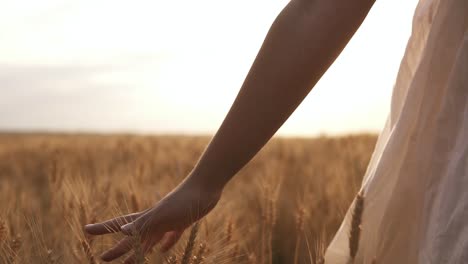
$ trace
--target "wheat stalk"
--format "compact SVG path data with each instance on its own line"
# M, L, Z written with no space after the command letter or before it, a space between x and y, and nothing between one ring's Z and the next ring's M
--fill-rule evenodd
M58 259L59 259L54 253L52 249L48 249L46 253L46 260L47 264L54 264L58 263Z
M189 263L191 256L195 243L199 228L199 222L196 222L191 229L191 230L184 252L181 262L181 264L189 264Z
M294 264L296 264L298 263L299 251L301 241L301 237L304 230L304 220L305 210L302 206L301 208L299 208L296 214L296 238L294 256Z
M80 240L82 248L86 256L88 261L89 261L89 264L97 264L96 260L93 253L92 252L90 245L86 239Z
M177 264L177 257L173 255L171 256L166 258L166 264Z
M16 254L18 253L21 248L23 241L21 235L17 235L14 239L13 238L10 244L10 249Z
M200 242L199 247L197 254L194 255L192 259L192 263L190 264L200 264L202 263L204 259L204 255L206 250L206 245L205 243L201 243Z
M350 252L351 262L353 262L355 257L356 257L359 247L359 242L361 230L362 216L364 208L364 196L360 193L358 193L357 197L356 195L355 203L352 215L351 226L349 238L349 248Z
M6 226L6 222L4 221L2 217L0 217L0 245L5 241L7 240L8 232L8 230Z

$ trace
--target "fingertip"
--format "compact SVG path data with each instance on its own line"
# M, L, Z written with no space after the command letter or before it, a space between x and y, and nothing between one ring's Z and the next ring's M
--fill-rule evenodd
M110 262L117 258L121 256L123 254L117 254L116 256L115 252L107 251L103 253L102 253L99 258L103 261L106 262Z
M110 262L111 261L110 257L105 254L107 253L105 253L101 255L100 258L102 261L106 262Z
M96 224L88 224L84 226L84 231L89 234L94 235L95 235L96 229Z
M133 223L129 223L127 224L126 224L122 226L121 227L121 232L125 234L126 235L133 235L134 231L134 227Z

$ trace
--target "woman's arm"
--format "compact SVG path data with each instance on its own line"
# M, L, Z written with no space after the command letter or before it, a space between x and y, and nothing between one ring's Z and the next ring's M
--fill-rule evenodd
M217 203L224 185L259 151L296 108L339 54L361 23L375 0L292 0L281 13L273 24L257 57L236 99L223 123L189 176L175 189L152 207L142 212L122 216L100 223L88 225L84 228L89 234L98 235L121 231L129 236L121 240L113 247L102 254L102 260L111 261L131 251L135 243L135 238L139 238L142 250L129 255L125 263L134 263L136 259L150 251L153 246L161 241L161 250L168 250L176 243L186 228L209 212Z
M293 0L284 9L273 24L235 101L221 126L192 172L190 177L215 189L220 189L261 149L293 112L340 53L362 22L375 0Z

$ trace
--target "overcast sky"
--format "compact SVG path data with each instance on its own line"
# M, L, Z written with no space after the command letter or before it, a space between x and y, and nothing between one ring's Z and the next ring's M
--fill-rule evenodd
M213 133L219 126L235 97L272 21L288 1L282 0L247 0L225 1L216 0L149 1L83 0L79 1L61 0L25 1L0 1L0 130L21 130L168 133ZM321 133L339 134L366 131L380 131L389 109L391 91L410 31L411 22L416 0L382 0L377 2L363 25L342 54L279 133L283 135L312 136Z

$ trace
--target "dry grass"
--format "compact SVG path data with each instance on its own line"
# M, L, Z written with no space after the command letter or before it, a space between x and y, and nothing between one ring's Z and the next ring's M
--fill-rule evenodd
M107 219L120 214L144 209L153 204L178 184L191 169L208 142L210 138L165 136L152 137L121 135L106 136L92 135L27 135L1 134L0 139L0 263L102 263L97 256L121 237L117 234L105 237L91 237L84 234L82 226L86 223ZM148 263L253 263L260 264L283 263L319 263L325 246L332 238L357 191L375 143L376 138L373 134L335 138L322 137L315 139L275 139L228 185L218 206L197 227L196 240L189 241L190 231L185 232L184 236L174 249L163 255L156 250L148 257ZM186 245L191 245L190 256L185 257Z

